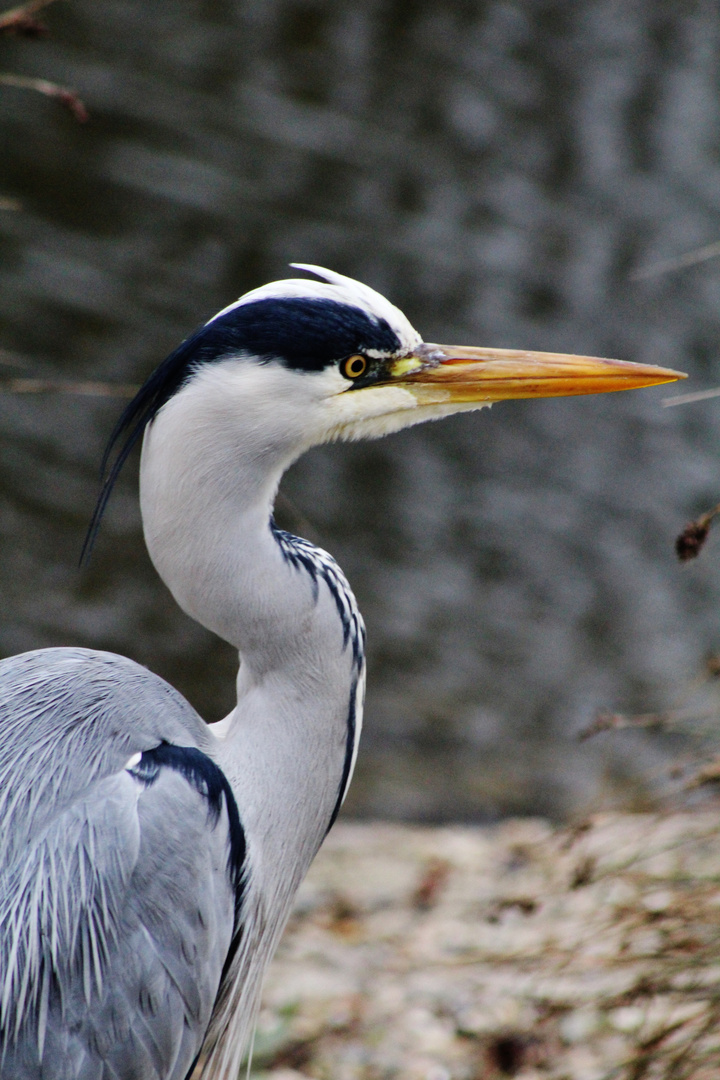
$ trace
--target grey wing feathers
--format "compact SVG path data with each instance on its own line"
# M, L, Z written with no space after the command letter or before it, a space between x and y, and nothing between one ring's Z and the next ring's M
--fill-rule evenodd
M228 788L211 804L208 791L219 771L204 754L205 727L188 704L166 684L129 660L83 650L44 650L0 662L0 1075L20 1080L183 1080L202 1044L232 938L237 898L228 866L235 805ZM197 779L198 768L205 769L207 781Z

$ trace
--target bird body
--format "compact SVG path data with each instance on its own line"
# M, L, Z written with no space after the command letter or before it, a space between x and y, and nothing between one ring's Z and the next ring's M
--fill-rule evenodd
M357 756L365 685L364 626L350 587L332 556L276 527L271 512L282 472L309 447L326 441L376 436L506 397L590 392L668 381L677 373L612 361L426 345L401 312L371 289L329 271L305 267L324 279L277 282L249 293L201 327L154 372L123 415L110 443L117 450L91 526L90 545L117 475L134 444L143 436L140 489L145 538L153 563L182 609L238 649L237 705L225 720L208 726L172 687L128 659L83 649L44 649L0 662L0 1073L9 1080L183 1080L192 1073L206 1080L235 1080L257 1009L262 978L290 911L294 894L341 806Z
M59 1080L89 1076L184 1076L198 1048L195 1026L207 1027L233 932L236 881L241 890L242 834L236 834L229 853L230 825L225 795L216 790L223 774L206 754L211 738L197 714L171 687L133 662L111 654L71 649L50 649L23 654L0 663L2 867L0 922L3 1036L0 1074L7 1078L52 1077ZM175 763L161 764L163 748L180 748ZM166 829L168 816L183 823L182 830Z

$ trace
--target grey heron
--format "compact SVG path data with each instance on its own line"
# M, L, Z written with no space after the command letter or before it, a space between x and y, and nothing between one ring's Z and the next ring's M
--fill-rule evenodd
M363 622L347 580L331 555L275 526L271 511L281 475L306 449L323 442L375 437L502 399L592 393L673 381L678 373L656 367L582 357L425 344L403 314L379 293L349 278L317 267L295 264L316 277L275 282L250 292L203 325L156 369L123 414L111 439L109 471L91 524L91 542L119 470L141 437L140 497L145 540L155 566L181 608L238 649L237 705L223 721L208 726L175 690L138 664L114 654L76 648L37 650L0 663L0 1073L14 1080L182 1080L192 1073L206 1080L235 1080L256 1012L263 974L285 924L296 889L338 813L352 775L360 736L365 677Z

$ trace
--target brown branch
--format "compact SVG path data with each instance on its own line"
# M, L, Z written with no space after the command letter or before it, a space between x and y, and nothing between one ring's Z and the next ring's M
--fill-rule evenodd
M591 723L577 734L578 741L585 741L598 734L607 731L635 728L655 728L663 730L671 730L680 718L677 713L655 713L628 715L600 711L595 717Z
M79 122L84 123L90 118L85 106L75 92L56 83L43 79L8 73L0 72L0 84L8 85L22 89L32 90L54 99L70 110Z

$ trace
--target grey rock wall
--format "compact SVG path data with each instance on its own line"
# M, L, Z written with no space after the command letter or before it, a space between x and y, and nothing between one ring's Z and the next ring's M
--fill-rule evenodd
M21 199L23 211L0 213L0 359L24 361L29 373L137 382L195 326L249 287L286 274L291 259L319 263L355 275L390 295L429 340L595 353L671 365L691 372L693 389L719 384L720 259L637 279L637 272L720 239L719 11L713 3L419 0L276 0L141 2L74 0L46 11L53 36L41 42L0 39L0 68L58 79L78 89L93 117L83 128L47 100L0 87L0 191ZM686 519L720 499L718 402L662 410L662 389L596 399L510 403L372 444L318 449L297 465L283 487L304 527L337 556L357 590L370 630L370 680L365 741L349 812L423 819L477 818L528 810L557 816L602 803L638 805L653 797L648 777L670 750L649 736L577 744L572 735L601 707L644 710L668 703L719 642L720 551L712 539L701 561L684 569L675 564L671 541ZM90 570L79 575L75 562L95 493L95 469L119 404L90 398L0 396L0 651L4 654L45 644L91 644L128 653L177 683L209 718L222 716L232 701L234 659L230 651L178 614L142 552L132 467L117 492Z

